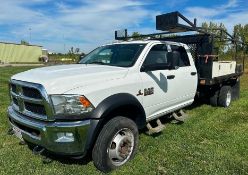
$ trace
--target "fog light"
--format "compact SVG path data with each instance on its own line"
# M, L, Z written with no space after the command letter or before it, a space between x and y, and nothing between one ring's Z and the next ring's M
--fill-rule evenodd
M55 142L74 142L74 138L73 133L57 133L57 140L56 138Z

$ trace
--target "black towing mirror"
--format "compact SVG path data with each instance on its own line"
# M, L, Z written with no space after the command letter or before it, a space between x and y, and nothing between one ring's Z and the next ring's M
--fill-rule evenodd
M178 67L167 65L169 64L165 64L161 63L162 64L155 64L143 65L141 68L141 72L146 72L158 70L168 70L177 69Z

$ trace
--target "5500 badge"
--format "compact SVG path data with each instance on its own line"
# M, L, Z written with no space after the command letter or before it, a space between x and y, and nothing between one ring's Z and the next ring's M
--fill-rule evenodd
M143 94L141 90L140 89L137 95L138 96L142 95L146 96L154 94L154 87L150 87L152 88L146 88L145 87L144 92Z

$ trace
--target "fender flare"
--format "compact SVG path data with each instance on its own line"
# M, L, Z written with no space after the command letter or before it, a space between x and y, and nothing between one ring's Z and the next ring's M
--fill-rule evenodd
M126 105L131 105L137 107L141 113L142 116L145 116L145 111L143 107L139 101L138 102L137 98L130 94L126 93L118 93L120 94L115 94L108 97L101 102L92 113L91 116L91 118L98 119L105 118L110 112L119 107Z

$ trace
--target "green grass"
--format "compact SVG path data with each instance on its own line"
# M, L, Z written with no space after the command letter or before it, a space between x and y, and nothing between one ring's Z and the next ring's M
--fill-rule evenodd
M111 173L112 174L190 174L248 174L248 78L246 73L242 78L242 82L241 98L237 101L233 102L230 108L226 109L222 108L214 108L205 104L186 111L191 117L187 122L181 125L172 124L168 124L166 129L159 135L155 137L148 136L143 133L140 134L139 150L135 158L125 166ZM56 160L49 164L43 164L40 156L33 155L31 150L26 146L21 146L18 144L19 140L13 136L8 136L6 132L8 128L8 124L6 114L6 110L9 103L7 84L11 75L31 68L29 67L11 67L7 68L0 68L0 174L94 174L102 174L94 167L91 161L86 166L75 161L73 163L65 161L63 162Z

